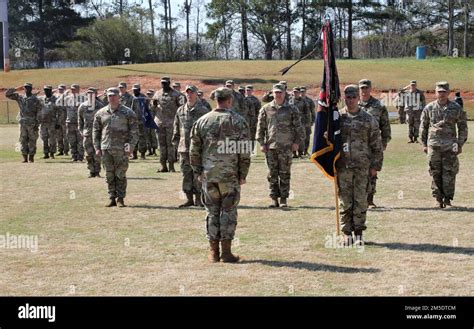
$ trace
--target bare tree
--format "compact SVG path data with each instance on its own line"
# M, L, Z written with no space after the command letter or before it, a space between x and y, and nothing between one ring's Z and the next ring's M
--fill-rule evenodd
M469 2L468 0L464 0L464 46L464 57L469 57L469 48L468 40L469 20Z
M448 56L450 56L453 54L454 44L454 5L455 0L448 0Z
M190 17L192 6L192 0L185 0L183 9L186 17L186 41L187 57L189 60L190 46Z

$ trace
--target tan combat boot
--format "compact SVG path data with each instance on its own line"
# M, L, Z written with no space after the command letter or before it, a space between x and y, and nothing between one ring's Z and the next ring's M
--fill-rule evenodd
M28 155L23 155L23 159L22 163L27 163L28 161Z
M167 161L161 161L161 169L160 169L156 172L168 172L168 168L166 162Z
M106 207L112 207L117 206L117 204L115 198L110 198L110 202L109 203L104 206Z
M219 262L220 260L219 252L220 254L219 245L219 240L209 240L210 246L208 257L209 262L214 263Z
M374 196L373 194L368 194L368 200L367 198L368 204L368 208L370 209L378 207L375 205L373 200Z
M278 200L278 198L276 197L274 198L272 198L272 203L268 206L271 208L276 208L280 206Z
M193 195L193 193L186 193L187 201L184 203L180 205L179 204L179 208L189 207L194 206Z
M282 208L286 208L288 207L287 198L283 198L283 196L280 200L280 207Z
M201 195L200 193L196 193L195 198L195 200L194 205L198 207L204 207L204 206L201 200Z
M169 162L169 172L174 172L172 173L176 172L174 166L174 162L170 161Z
M363 237L363 231L361 230L355 230L354 233L355 239L354 244L357 245L362 245L364 244Z
M353 240L352 232L348 233L344 232L344 246L346 247L350 247L352 246L354 241Z
M221 257L221 261L227 263L234 263L239 261L240 257L237 255L233 255L231 252L231 248L232 240L222 240L221 242L222 252Z
M34 155L29 155L28 158L29 156L29 161L30 163L34 163Z
M118 197L117 199L117 203L118 207L127 207L124 202L124 199L122 197Z

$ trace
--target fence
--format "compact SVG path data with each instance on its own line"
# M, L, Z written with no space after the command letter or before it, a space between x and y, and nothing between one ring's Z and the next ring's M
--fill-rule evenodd
M19 108L17 102L8 100L0 100L0 124L11 124L18 123L18 119L17 119L19 112Z

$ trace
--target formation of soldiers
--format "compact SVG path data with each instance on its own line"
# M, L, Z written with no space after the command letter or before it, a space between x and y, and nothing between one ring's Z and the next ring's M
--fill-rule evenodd
M101 163L104 167L110 202L106 206L125 207L127 181L126 174L130 159L145 159L147 150L149 155L155 155L159 146L161 166L157 172L175 172L174 163L179 160L183 178L182 189L187 199L180 207L205 206L207 235L210 246L209 257L210 262L235 262L240 259L230 251L237 223L237 208L240 199L241 185L245 184L251 161L251 155L257 141L267 160L270 208L288 207L292 159L308 156L311 132L315 119L315 103L306 94L306 87L296 87L289 93L286 81L278 82L263 97L264 106L254 94L253 85L239 87L236 92L234 82L230 80L209 95L218 104L214 110L196 86L188 85L181 93L181 85L167 77L161 77L161 90L148 90L144 95L139 84L133 84L133 94L128 94L126 82L120 82L117 87L108 88L100 97L96 88L89 87L84 95L80 93L80 86L74 83L67 92L64 85L59 85L55 96L52 86L44 86L44 96L36 97L29 82L24 85L24 96L17 93L15 89L8 89L5 97L17 101L20 107L20 139L23 162L34 162L39 129L44 147L44 158L54 158L57 147L60 155L71 153L72 161L82 161L85 156L91 177L100 177ZM340 112L341 155L336 164L338 192L342 230L346 244L363 243L367 209L374 206L374 197L378 172L382 170L384 153L392 136L387 108L372 96L372 82L363 78L358 84L345 86L343 98L345 106ZM459 102L449 101L450 85L443 81L436 83L436 100L426 105L423 93L416 88L416 81L411 81L409 86L399 92L409 94L399 106L403 106L403 117L408 116L410 143L416 143L420 137L423 149L428 155L433 194L439 208L451 206L459 163L458 157L467 138L466 114ZM153 118L156 126L150 126L146 116Z

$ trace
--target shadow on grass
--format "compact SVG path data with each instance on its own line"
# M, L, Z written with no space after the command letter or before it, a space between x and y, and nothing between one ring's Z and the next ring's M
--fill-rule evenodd
M127 177L127 180L163 180L163 178L155 177Z
M256 264L254 263L275 267L285 267L289 268L302 269L312 271L330 272L347 273L377 273L381 271L376 268L360 268L341 266L329 265L325 264L305 262L299 261L282 261L260 260L242 260L239 264Z
M460 247L448 246L433 244L421 244L399 243L381 243L368 241L364 243L367 246L375 246L382 247L390 249L399 250L407 250L424 252L443 253L441 254L448 253L464 254L474 256L474 248L466 247Z
M143 204L141 205L128 205L128 208L150 209L156 209L175 210L183 211L190 210L199 210L204 211L204 208L197 207L193 206L194 207L188 207L180 208L177 206L171 206L151 205Z
M441 208L431 207L385 207L380 207L374 208L367 210L370 212L389 212L395 210L403 210L424 211L435 211L437 210L445 212L474 212L474 208L470 207L459 207L455 206L447 208L439 209Z
M335 210L335 207L327 207L307 206L293 206L289 205L289 207L285 208L280 207L278 208L271 208L268 206L257 206L243 205L239 205L238 208L241 209L259 209L266 210L287 211L295 211L299 209L309 209L330 210Z

